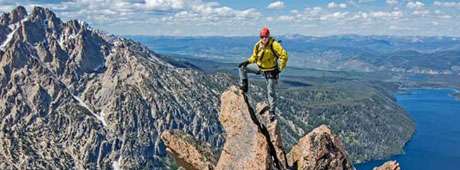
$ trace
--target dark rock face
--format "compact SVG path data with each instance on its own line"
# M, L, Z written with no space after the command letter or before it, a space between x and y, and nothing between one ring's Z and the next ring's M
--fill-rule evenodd
M18 22L27 16L27 12L25 8L22 6L18 6L9 13L5 13L0 16L0 24L2 25L6 25L13 24Z
M9 13L3 13L0 17L0 41L3 42L9 38L8 36L10 32L12 32L18 26L14 24L16 24L22 20L27 16L27 13L24 7L20 6L18 6L18 7L14 9ZM3 48L4 48L3 45L4 46L2 42L2 47Z

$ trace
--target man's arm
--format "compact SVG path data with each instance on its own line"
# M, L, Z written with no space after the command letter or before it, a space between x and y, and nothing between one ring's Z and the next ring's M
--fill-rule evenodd
M279 42L275 41L274 40L273 45L272 43L274 52L278 55L279 63L279 70L282 71L284 70L287 64L288 59L288 55L287 52L282 46Z

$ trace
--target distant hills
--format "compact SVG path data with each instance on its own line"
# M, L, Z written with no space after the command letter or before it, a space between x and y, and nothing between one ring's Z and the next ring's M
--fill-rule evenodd
M358 71L365 72L388 71L402 73L408 73L432 75L460 75L460 38L452 37L420 37L416 36L408 37L378 36L368 36L348 35L321 37L317 37L298 35L284 35L275 37L282 41L289 54L290 60L289 66L294 67L347 71ZM127 36L141 42L161 53L166 53L180 54L209 59L216 61L227 62L238 62L246 58L250 55L252 46L257 40L257 36L250 37L173 37L161 36L157 37L141 36Z

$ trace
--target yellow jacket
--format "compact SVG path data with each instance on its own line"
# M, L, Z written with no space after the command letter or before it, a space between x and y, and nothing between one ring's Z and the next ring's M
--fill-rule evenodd
M280 42L276 41L271 37L270 36L268 44L264 46L264 45L260 39L255 45L252 55L248 58L249 63L256 63L262 71L269 71L274 70L277 66L280 71L284 70L287 64L288 59L288 55L285 49L281 46ZM276 57L273 53L274 52L276 53L278 57L278 62ZM273 47L273 51L272 53L271 45Z

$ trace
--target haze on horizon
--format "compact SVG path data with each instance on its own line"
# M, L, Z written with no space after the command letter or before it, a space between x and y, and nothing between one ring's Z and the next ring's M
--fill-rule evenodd
M84 21L98 29L119 35L162 35L185 36L252 36L257 35L259 29L265 25L269 26L275 35L296 34L322 36L347 34L368 35L385 35L404 36L408 35L427 36L460 36L460 3L453 0L350 0L307 1L303 2L294 0L272 1L258 1L230 0L210 1L206 0L71 0L0 0L0 12L8 12L18 5L25 6L29 11L34 6L41 6L49 8L57 13L57 15L65 20L76 19Z

